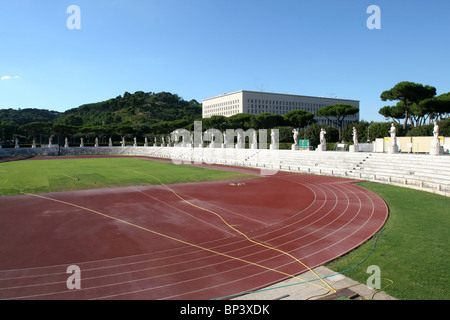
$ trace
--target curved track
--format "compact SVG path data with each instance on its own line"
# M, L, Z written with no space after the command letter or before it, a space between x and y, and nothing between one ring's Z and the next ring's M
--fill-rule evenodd
M0 299L211 299L258 289L295 275L301 279L301 273L342 255L363 243L381 228L388 216L388 210L383 200L376 195L353 184L351 180L279 172L276 176L252 178L244 180L178 184L169 186L173 192L164 186L137 187L40 195L28 195L0 198ZM81 271L81 290L68 290L66 281L70 275L65 272L70 265L78 265ZM249 241L242 233L264 246ZM325 283L316 283L326 290ZM244 169L252 174L256 171Z

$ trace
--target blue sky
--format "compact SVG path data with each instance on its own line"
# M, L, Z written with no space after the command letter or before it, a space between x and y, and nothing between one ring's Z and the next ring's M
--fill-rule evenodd
M248 90L355 99L360 100L361 120L385 121L377 111L390 102L382 102L379 97L382 91L389 89L401 81L410 81L435 86L438 94L450 92L450 0L419 1L415 0L270 0L24 0L0 0L0 108L39 108L63 111L88 103L102 101L134 91L156 92L165 91L176 93L186 100L199 100L233 91ZM370 5L378 5L381 11L381 29L368 30L366 22L371 15L365 12ZM71 4L80 7L81 30L68 30L66 23L70 15L66 11Z

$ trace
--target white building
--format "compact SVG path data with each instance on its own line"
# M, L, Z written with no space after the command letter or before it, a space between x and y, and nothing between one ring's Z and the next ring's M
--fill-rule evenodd
M272 93L263 92L247 91L243 90L222 95L215 97L202 100L202 117L207 118L216 115L230 116L241 113L259 114L266 112L276 114L283 115L293 110L303 110L308 111L314 114L319 109L325 106L341 103L349 104L359 108L359 100L354 100L333 98L317 97L297 95ZM359 121L359 113L348 117L344 120L344 126L349 123ZM315 118L319 124L332 125L326 118L316 116Z

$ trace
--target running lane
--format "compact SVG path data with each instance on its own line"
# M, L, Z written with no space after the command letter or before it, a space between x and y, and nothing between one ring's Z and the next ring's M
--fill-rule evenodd
M26 195L0 198L0 299L211 299L258 289L293 276L301 280L301 273L342 255L363 243L381 228L388 216L387 206L378 196L343 179L281 172L274 176L228 181L180 184L167 186L136 187L35 195ZM81 290L68 290L66 282L69 276L66 272L69 265L80 266ZM328 289L325 283L315 282L319 286Z

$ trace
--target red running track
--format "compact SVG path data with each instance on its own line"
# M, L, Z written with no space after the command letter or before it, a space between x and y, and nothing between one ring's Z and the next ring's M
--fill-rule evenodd
M178 184L169 187L198 208L182 200L164 186L136 187L47 194L43 198L27 195L0 198L0 299L212 299L258 289L301 273L320 265L344 254L366 241L382 227L388 216L388 209L383 200L373 193L352 184L352 180L280 172L274 176L252 178L244 180ZM69 265L78 265L81 271L81 290L68 290L66 281L71 274L66 273ZM301 261L304 266L287 255L250 242L242 235L230 228L217 216L200 208L208 209L220 215L231 225L252 239L288 253ZM231 182L245 183L238 187ZM244 169L252 174L257 171Z

